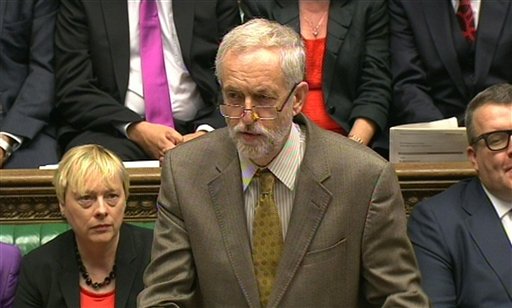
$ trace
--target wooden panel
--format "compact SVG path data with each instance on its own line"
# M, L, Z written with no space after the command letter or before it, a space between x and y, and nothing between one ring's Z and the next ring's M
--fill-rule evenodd
M400 183L402 194L404 199L406 214L409 215L413 208L417 203L425 198L430 197L443 191L450 186L463 179L477 175L475 171L472 167L469 162L459 163L398 163L394 165Z
M54 170L39 170L25 169L23 170L0 170L0 223L24 223L28 222L32 223L46 221L63 221L61 217L55 192L52 181ZM156 198L158 193L160 182L160 168L137 168L133 169L129 169L130 177L130 195L128 199L125 215L127 221L145 221L154 219L156 212Z
M0 223L32 223L48 221L62 221L52 182L54 170L35 170L31 169L17 170L0 170ZM444 163L440 164L412 163L394 164L406 205L405 211L409 214L414 205L423 199L438 193L462 179L476 175L469 163ZM156 212L156 200L160 183L160 168L136 168L129 169L131 185L125 216L127 221L142 221L154 219Z

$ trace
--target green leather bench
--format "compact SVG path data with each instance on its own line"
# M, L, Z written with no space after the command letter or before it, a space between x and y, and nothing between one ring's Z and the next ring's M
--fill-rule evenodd
M42 222L44 223L14 224L0 224L0 242L14 244L19 247L23 255L49 241L56 237L58 235L70 229L70 226L64 222ZM128 222L128 223L148 228L153 230L154 224L153 220L146 222Z

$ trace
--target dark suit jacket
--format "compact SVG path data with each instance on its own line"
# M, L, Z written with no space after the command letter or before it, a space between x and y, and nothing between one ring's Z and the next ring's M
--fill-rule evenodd
M19 308L28 307L46 307L50 308L67 307L80 308L79 271L75 254L74 233L69 230L23 257L19 284L15 300L15 307ZM123 224L120 231L120 236L116 256L116 282L115 299L116 307L136 307L136 296L143 288L142 274L150 258L150 249L152 241L152 230L127 224Z
M296 119L306 133L306 149L297 179L295 199L273 292L270 297L269 307L427 307L427 298L419 286L419 275L411 245L407 237L405 215L399 186L392 166L369 149L335 133L322 130L301 116ZM174 303L182 307L260 307L258 289L254 273L242 191L241 169L236 148L228 135L227 129L220 129L169 151L162 166L162 184L158 201L160 207L156 224L152 260L145 273L146 288L139 296L139 307L149 307ZM192 186L195 193L189 193Z
M56 68L58 104L57 109L63 122L59 132L59 141L65 144L74 135L83 130L103 131L114 135L120 134L115 127L124 123L141 121L141 117L123 105L128 84L130 54L127 0L103 0L99 1L77 0L68 0L62 2L57 22L56 43ZM224 122L216 108L218 88L214 74L214 61L219 42L225 33L240 22L238 7L235 0L196 1L186 0L173 0L174 20L184 62L199 90L204 101L208 108L200 111L193 122L199 124L210 124L215 127Z
M472 97L492 84L507 82L512 83L512 1L504 0L482 1L480 11L475 49L473 84L466 83L460 67L454 43L453 33L451 29L450 14L454 16L454 10L450 0L390 0L391 54L392 70L394 78L394 99L391 110L392 124L428 121L457 116L461 122L466 107Z
M365 1L351 0L331 0L327 32L326 52L324 62L323 89L327 112L348 132L356 118L366 118L375 122L381 131L386 127L388 116L388 110L391 99L391 75L389 69L388 30L388 14L386 1L382 0ZM270 19L291 27L300 32L298 0L277 0L273 1L243 0L244 10L248 18L261 17Z
M55 128L50 119L50 115L54 105L53 41L55 18L58 7L58 0L29 0L25 1L0 1L0 131L7 132L24 138L24 144L10 159L8 163L21 153L25 152L23 156L28 155L15 166L28 168L36 167L40 164L53 163L58 161L56 141L52 138L55 134ZM39 142L42 134L46 134L44 142Z
M499 218L493 206L483 190L479 180L475 178L459 182L444 192L417 205L409 220L409 235L414 246L422 275L424 288L436 307L512 307L512 247Z

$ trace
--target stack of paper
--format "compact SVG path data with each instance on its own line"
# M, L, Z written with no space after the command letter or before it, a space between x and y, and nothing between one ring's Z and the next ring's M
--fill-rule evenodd
M127 168L156 168L160 167L160 162L157 160L147 160L145 161L124 161L123 163L126 169ZM56 169L58 168L58 164L50 164L52 165L47 165L39 166L39 169L47 170Z
M403 162L448 162L467 161L466 150L467 146L466 131L465 127L458 127L456 117L432 122L408 124L391 127L390 132L390 161L394 163Z

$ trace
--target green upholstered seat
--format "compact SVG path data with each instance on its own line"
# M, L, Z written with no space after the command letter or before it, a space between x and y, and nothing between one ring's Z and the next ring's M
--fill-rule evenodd
M23 255L45 243L51 240L61 233L71 228L66 222L49 222L45 223L23 224L0 224L0 242L14 244L19 247ZM154 221L149 222L133 222L132 224L152 229L154 226Z

